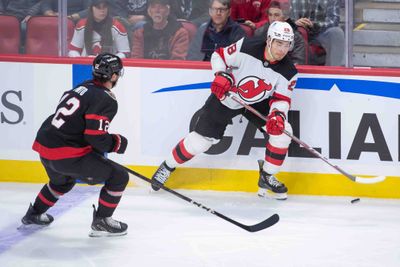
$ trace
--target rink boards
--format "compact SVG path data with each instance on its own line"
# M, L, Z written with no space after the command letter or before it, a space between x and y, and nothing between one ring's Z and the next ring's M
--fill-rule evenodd
M339 68L330 69L306 67L299 67L300 75L293 97L290 118L296 136L319 151L333 163L352 174L362 176L386 175L387 179L383 183L371 185L357 185L338 173L320 159L311 157L301 146L292 145L279 177L289 188L289 193L296 194L329 195L351 195L377 197L400 198L400 77L400 71L390 70L345 69ZM121 133L129 139L129 145L125 155L109 155L113 159L146 175L150 175L176 144L190 131L191 125L196 119L197 113L210 93L209 86L213 76L208 64L181 62L155 62L143 61L127 61L124 76L114 91L119 102L119 111L108 131L115 133ZM3 74L3 82L0 91L1 132L0 145L0 181L43 182L47 179L37 154L30 149L37 130L44 119L53 112L62 93L90 76L90 59L73 60L63 59L24 58L17 62L13 58L0 57L0 69ZM226 131L224 139L207 153L197 157L177 170L168 185L177 188L252 192L257 190L257 159L264 157L264 136L243 118L236 117Z

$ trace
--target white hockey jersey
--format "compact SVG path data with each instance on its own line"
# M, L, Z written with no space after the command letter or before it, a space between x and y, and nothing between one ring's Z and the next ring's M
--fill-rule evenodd
M222 71L229 72L234 76L236 89L232 90L238 97L248 104L253 104L261 101L270 97L270 110L276 109L282 112L287 116L291 101L291 96L297 80L297 69L286 55L281 61L271 62L266 61L264 53L266 44L265 38L244 38L227 47L216 50L213 54L211 60L212 69L214 73ZM238 109L243 107L239 104L228 97L221 101L224 105L232 109Z
M113 19L111 31L113 43L112 46L111 51L107 51L115 54L121 58L130 57L130 48L128 36L127 32L124 26L117 19ZM76 26L73 37L69 46L69 51L68 56L73 57L88 56L85 47L84 35L86 23L87 19L81 19ZM96 55L104 51L103 50L101 44L101 35L94 30L93 35L92 45L93 55Z

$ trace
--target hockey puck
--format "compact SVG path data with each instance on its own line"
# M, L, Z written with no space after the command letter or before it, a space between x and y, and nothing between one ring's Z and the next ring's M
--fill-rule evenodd
M352 200L351 201L352 204L357 203L360 201L360 198L356 198Z

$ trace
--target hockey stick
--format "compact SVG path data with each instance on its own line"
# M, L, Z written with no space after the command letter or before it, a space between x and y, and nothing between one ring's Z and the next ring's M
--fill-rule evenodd
M365 178L351 175L336 165L332 164L328 159L320 154L320 153L286 130L283 130L283 133L289 137L294 141L304 147L308 151L314 155L319 158L345 176L354 182L366 184L371 184L381 182L387 178L384 176L378 176L369 178ZM268 119L255 109L228 91L226 95L236 102L241 105L255 115L265 121Z
M279 221L279 214L274 214L265 220L261 222L254 225L246 225L232 219L212 209L205 206L198 202L194 201L194 200L171 189L163 185L157 184L157 186L181 199L182 199L196 206L205 210L210 213L219 217L249 232L256 232L265 229L274 225ZM112 162L124 168L125 170L139 178L151 184L152 184L152 180L140 174L109 159Z

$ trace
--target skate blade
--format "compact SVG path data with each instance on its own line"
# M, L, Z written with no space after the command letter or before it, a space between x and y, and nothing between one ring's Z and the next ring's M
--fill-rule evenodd
M160 190L155 190L151 187L150 187L148 192L150 193L148 194L154 194L159 193Z
M150 194L159 193L160 190L155 190L151 187L150 186L149 191Z
M262 198L274 199L279 200L286 200L287 198L287 193L275 193L269 190L263 188L259 188L257 195Z
M162 188L160 187L154 187L157 189L154 189L152 183L150 186L149 192L150 194L159 193L161 191L165 191L160 189Z
M127 231L122 232L118 233L112 233L104 231L100 231L92 230L89 233L89 237L107 237L122 236L127 235Z
M50 225L46 225L30 224L21 224L20 226L16 228L17 230L22 231L33 231L45 228L49 226Z

